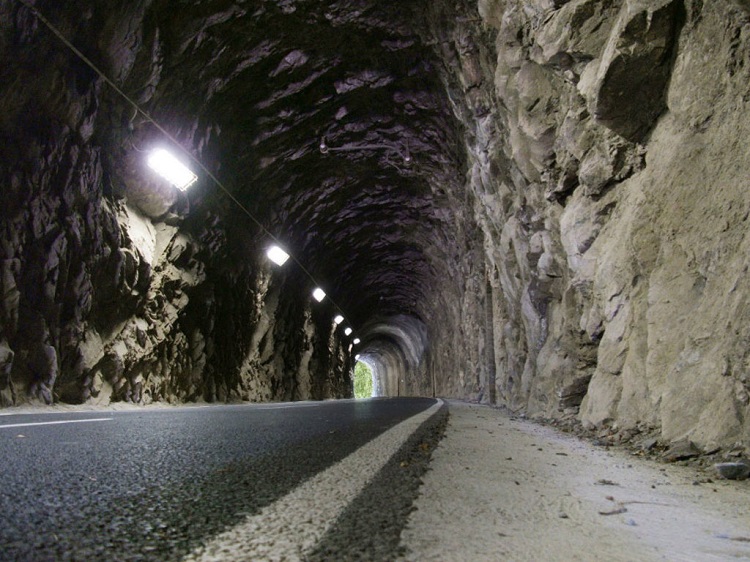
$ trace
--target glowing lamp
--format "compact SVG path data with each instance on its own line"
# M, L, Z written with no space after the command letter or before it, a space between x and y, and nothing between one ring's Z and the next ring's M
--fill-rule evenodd
M351 335L351 334L353 330L351 328L347 327L344 331L344 334L347 336Z
M355 345L357 345L362 341L358 338L355 338L352 343Z
M157 149L151 152L147 160L148 165L157 173L180 190L184 191L197 180L197 176L169 152L163 149Z
M360 358L360 354L356 354L358 355L355 355L355 360L357 360L357 362Z
M285 262L289 259L290 255L277 245L274 245L269 248L266 253L268 258L278 266L283 266Z
M344 318L342 315L337 315L334 319L334 323L337 325L341 324L343 322Z
M321 302L326 296L326 294L321 288L317 287L319 288L315 288L312 294L314 299L319 302Z

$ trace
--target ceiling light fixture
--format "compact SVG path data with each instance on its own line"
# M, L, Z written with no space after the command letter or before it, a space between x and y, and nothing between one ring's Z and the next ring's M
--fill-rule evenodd
M322 302L324 298L325 300L326 294L321 288L317 287L318 288L315 288L312 294L316 301L321 302Z
M334 319L334 323L337 325L341 324L343 322L344 318L342 315L337 315Z
M268 249L266 253L268 258L278 266L283 266L288 259L289 259L290 255L277 245L273 245Z
M360 358L360 354L356 354L358 355L355 355L355 360L357 360L357 362Z
M197 176L181 162L165 149L156 149L150 153L146 163L156 172L175 186L178 190L184 191L197 180Z
M344 334L347 336L351 335L351 334L353 330L349 327L348 327L344 330Z
M352 343L355 345L357 345L362 341L358 338L355 338Z

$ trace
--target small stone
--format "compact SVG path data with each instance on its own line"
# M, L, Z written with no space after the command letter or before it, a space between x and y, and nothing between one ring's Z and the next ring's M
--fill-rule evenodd
M701 452L690 440L686 439L672 443L669 449L664 456L664 460L668 462L675 462L679 460L686 460L700 456Z
M718 463L714 465L714 467L722 478L733 480L743 480L750 476L750 464L743 462L727 462L723 463Z
M596 485L615 486L619 486L619 484L618 483L608 479L601 479L595 482Z
M649 451L653 449L657 445L658 441L656 438L649 438L643 440L638 444L638 448L643 451Z

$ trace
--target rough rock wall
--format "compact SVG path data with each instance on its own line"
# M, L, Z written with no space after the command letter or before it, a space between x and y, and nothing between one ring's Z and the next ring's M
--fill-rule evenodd
M469 344L458 362L475 372L487 371L496 383L480 396L541 416L577 415L585 424L660 428L667 441L687 437L704 448L750 441L747 329L750 304L747 222L750 211L748 134L750 130L750 15L747 2L684 0L484 0L465 5L466 13L441 44L447 86L465 129L470 160L467 186L475 198L475 217L483 230L490 303L487 334L495 343L485 356L494 359L494 372L484 368ZM459 376L450 390L457 395L480 397L472 380ZM448 359L434 363L441 373L456 372ZM480 327L478 311L464 329Z
M112 123L134 119L99 78L64 48L18 2L0 2L0 98L4 101L0 123L0 281L0 406L30 402L135 402L201 400L271 400L351 396L349 351L332 331L331 309L313 311L299 272L275 272L261 260L264 239L234 225L240 222L223 200L205 196L207 186L197 186L197 195L184 195L150 177L144 163L122 155L138 153L138 136L125 138ZM122 81L131 71L144 73L158 83L160 59L150 55L139 34L139 11L111 14L106 26L85 25L90 13L72 23L52 5L43 7L56 16L66 34L81 45L98 45L109 57L107 69ZM210 124L195 122L186 124L179 137L188 146L207 147L215 131ZM138 54L149 63L133 70Z
M578 416L585 424L660 428L667 440L688 437L704 448L748 441L747 308L748 129L750 4L745 0L463 0L403 6L329 2L324 14L304 3L263 2L259 12L219 2L189 3L176 15L168 3L118 2L81 11L40 0L43 11L141 104L154 110L211 169L219 169L218 152L241 147L223 169L265 181L240 183L237 191L248 203L275 209L268 219L299 224L290 239L312 253L357 316L369 361L383 366L378 388L385 394L449 395L499 403L540 416ZM138 150L152 138L148 126L95 75L52 39L17 1L0 0L0 94L5 106L0 118L0 395L5 404L32 400L281 399L348 395L349 356L330 324L331 310L310 306L303 277L271 270L258 259L263 241L229 203L203 184L186 197L145 177ZM384 141L399 148L366 158L350 145ZM407 169L392 160L406 146L416 161ZM344 151L321 158L317 148L321 138ZM433 65L442 61L442 90L435 92ZM220 125L213 119L225 105L233 109ZM298 38L316 43L294 51ZM319 54L309 66L307 50Z

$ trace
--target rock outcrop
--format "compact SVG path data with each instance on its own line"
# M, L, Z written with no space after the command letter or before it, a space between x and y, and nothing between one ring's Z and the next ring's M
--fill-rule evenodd
M472 66L485 72L467 88L466 63L445 68L455 88L464 92L453 99L482 98L490 112L478 114L471 100L460 105L458 114L467 127L470 168L468 188L476 197L475 217L484 234L492 303L495 390L497 401L545 418L576 414L584 424L658 428L667 442L688 438L703 449L748 442L748 387L744 370L744 313L749 297L743 281L747 267L746 224L750 203L747 193L748 74L750 14L742 2L526 1L479 1L484 29L468 23L453 32L455 49L470 36L477 45ZM453 378L444 391L485 398L493 392L476 392L466 380L457 390ZM475 373L486 370L481 360L468 362ZM474 327L479 334L483 324L477 312Z

